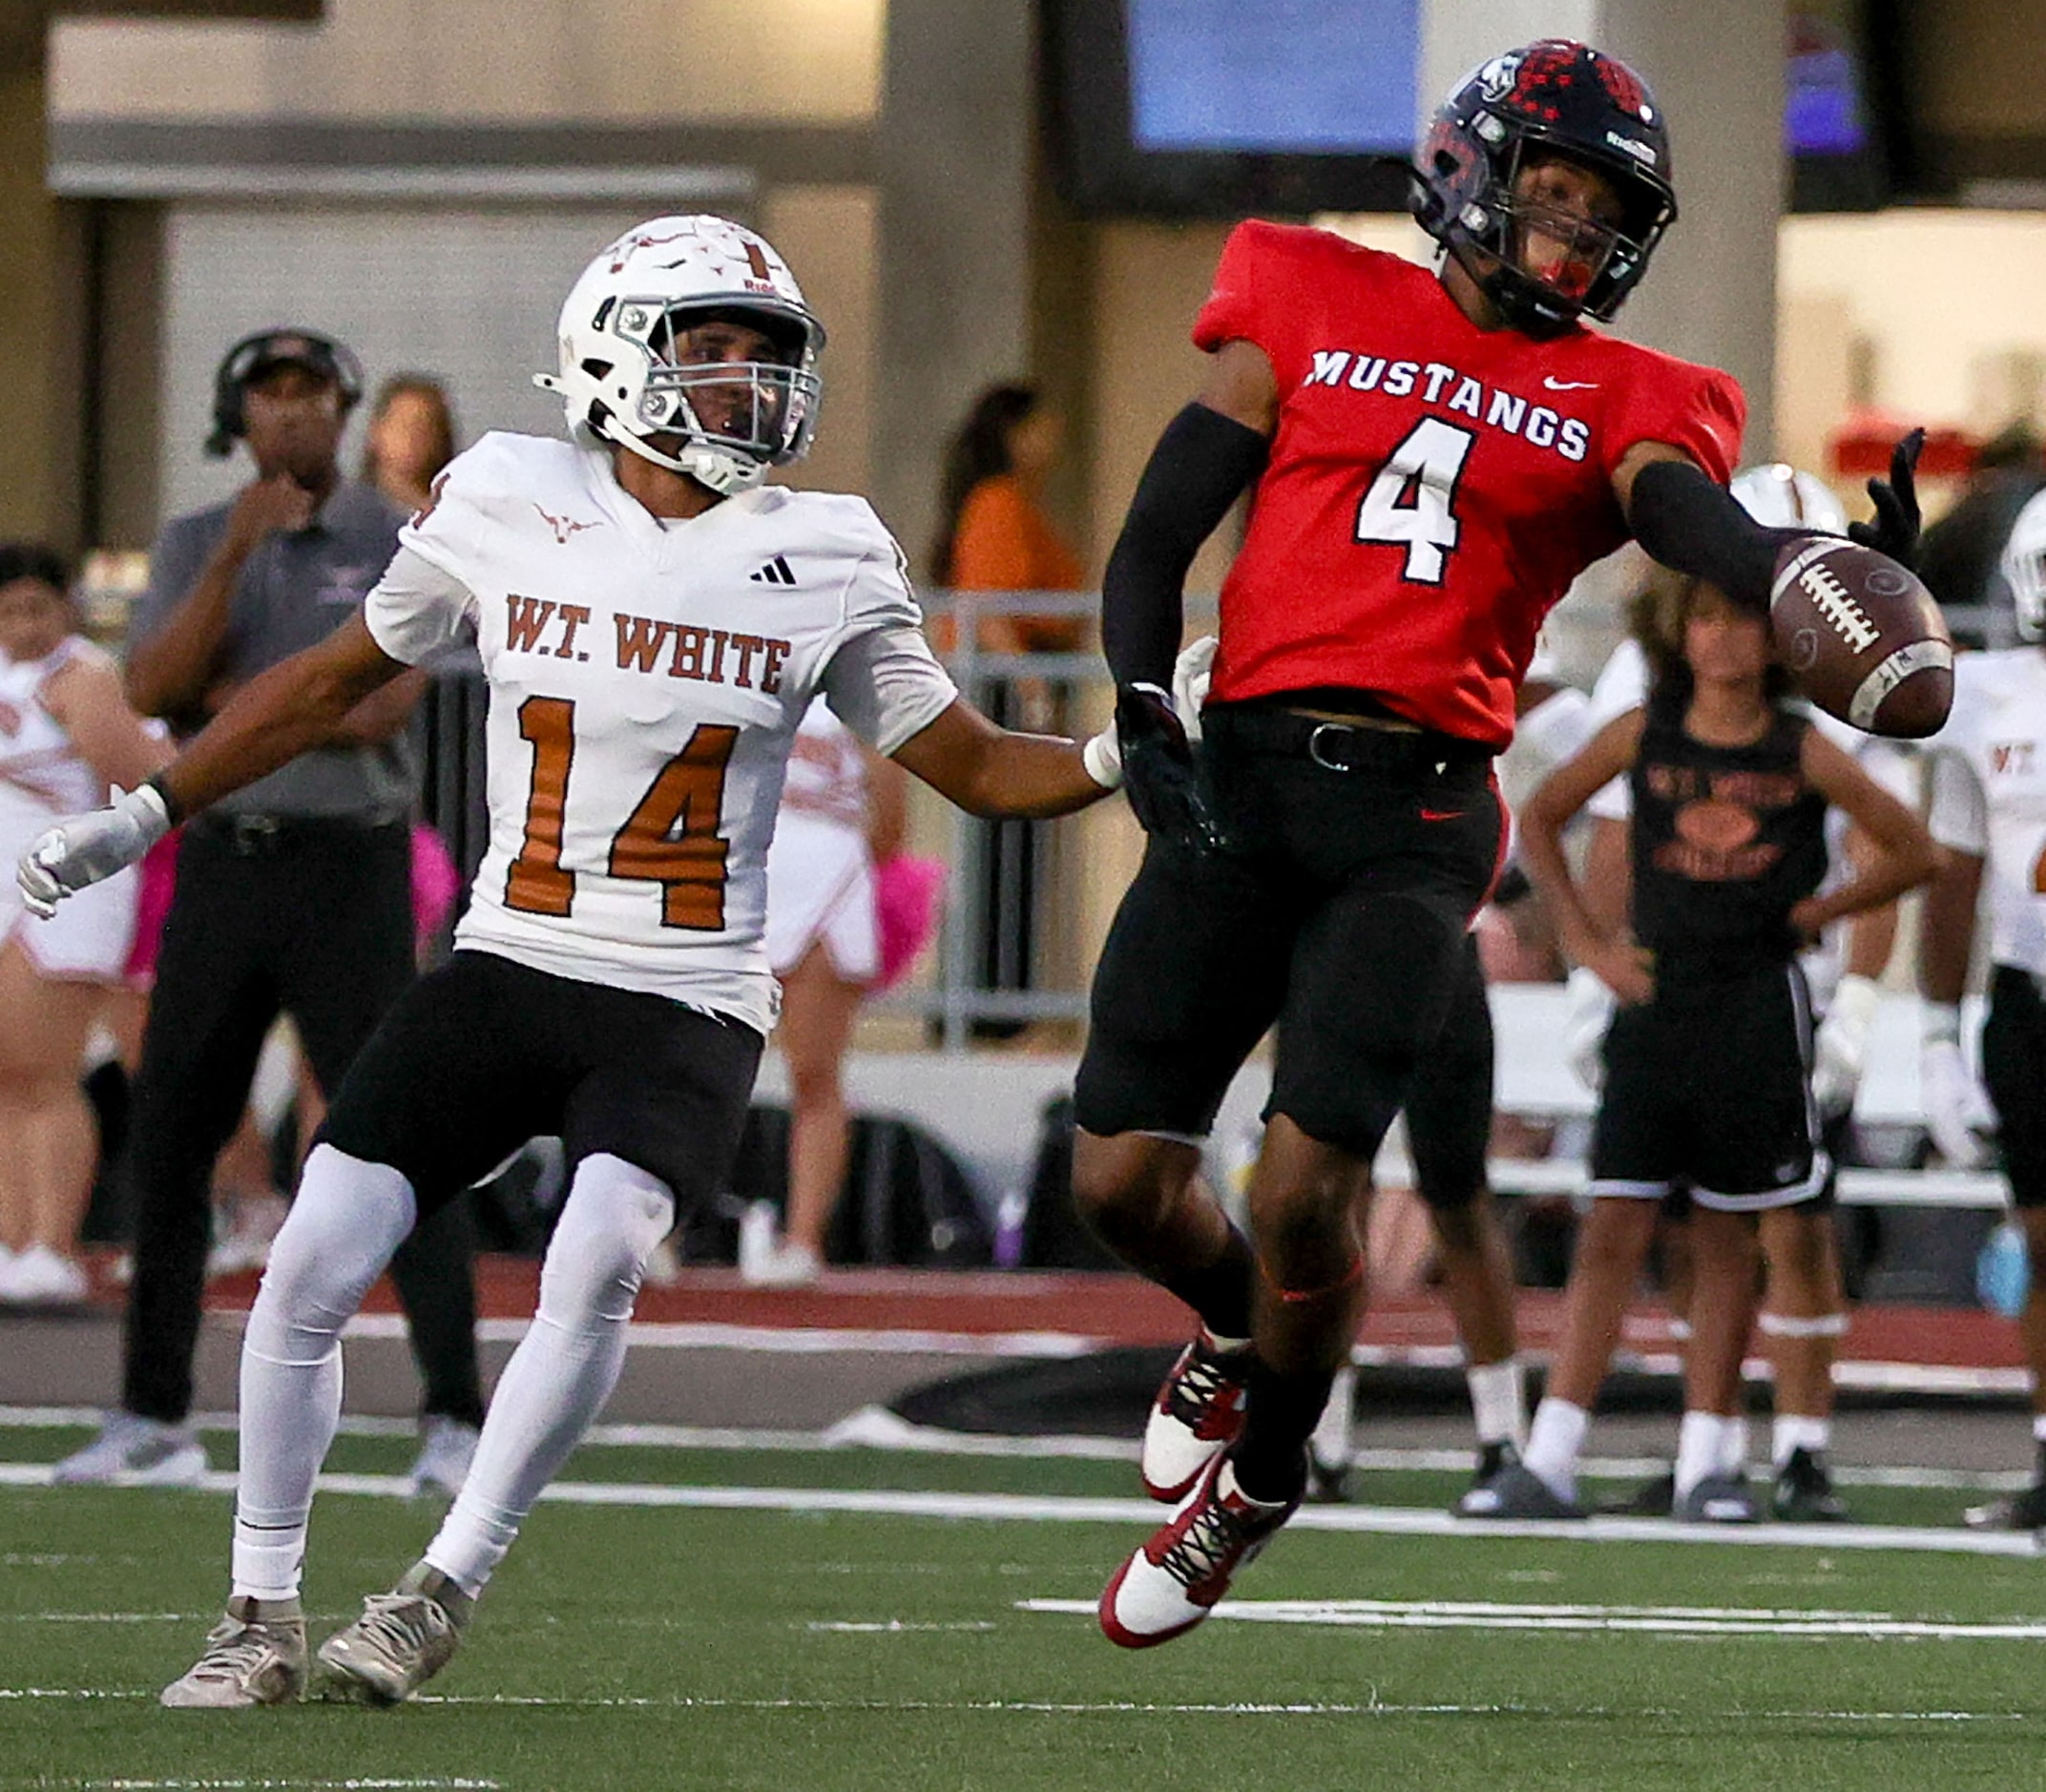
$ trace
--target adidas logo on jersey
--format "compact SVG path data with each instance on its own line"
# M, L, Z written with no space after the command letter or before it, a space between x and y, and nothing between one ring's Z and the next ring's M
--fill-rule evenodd
M774 558L748 575L750 581L783 587L793 587L797 581L783 555L777 554Z

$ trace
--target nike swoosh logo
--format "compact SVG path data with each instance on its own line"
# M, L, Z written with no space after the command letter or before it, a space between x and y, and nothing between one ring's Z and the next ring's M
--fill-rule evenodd
M1439 822L1462 818L1464 811L1434 811L1424 807L1419 810L1420 819L1426 822Z
M1545 376L1543 382L1545 388L1555 391L1581 390L1597 389L1597 383L1559 381L1552 377Z

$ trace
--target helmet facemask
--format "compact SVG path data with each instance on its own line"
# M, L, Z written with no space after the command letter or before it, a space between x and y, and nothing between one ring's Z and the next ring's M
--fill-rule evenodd
M2003 554L2001 569L2012 594L2016 632L2020 639L2030 643L2046 643L2046 531L2035 527L2032 541L2019 541L2017 531Z
M804 321L761 308L679 304L657 298L620 298L609 333L642 351L647 364L631 414L614 408L602 422L600 432L616 431L625 446L658 464L688 473L720 491L741 490L763 477L769 468L801 459L809 447L823 387ZM727 323L769 338L773 359L706 359L696 340L704 325Z
M1480 286L1514 325L1539 332L1563 327L1582 315L1608 320L1641 276L1667 219L1657 196L1628 179L1625 170L1580 162L1615 181L1632 217L1625 224L1612 224L1518 194L1521 172L1545 157L1539 137L1517 133L1503 159L1491 165L1451 222L1451 243ZM1530 251L1539 238L1551 251L1538 269ZM1550 150L1546 156L1576 159Z

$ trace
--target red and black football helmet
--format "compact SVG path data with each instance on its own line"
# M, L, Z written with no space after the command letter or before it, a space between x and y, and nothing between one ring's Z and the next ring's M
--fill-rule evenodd
M1647 84L1625 64L1576 41L1545 38L1492 59L1461 82L1439 110L1424 143L1412 206L1420 226L1456 257L1514 326L1541 335L1564 327L1583 314L1609 320L1642 275L1660 237L1677 216L1666 128ZM1520 168L1547 153L1592 167L1614 180L1625 206L1619 228L1547 215L1538 220L1514 198ZM1536 222L1570 239L1573 248L1552 279L1534 276L1522 264L1519 245L1526 226Z

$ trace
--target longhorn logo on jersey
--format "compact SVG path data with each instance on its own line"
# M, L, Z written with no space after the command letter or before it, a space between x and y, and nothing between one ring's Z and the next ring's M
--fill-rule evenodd
M553 531L557 544L566 545L574 534L602 526L599 521L585 521L553 514L535 501L533 507Z

